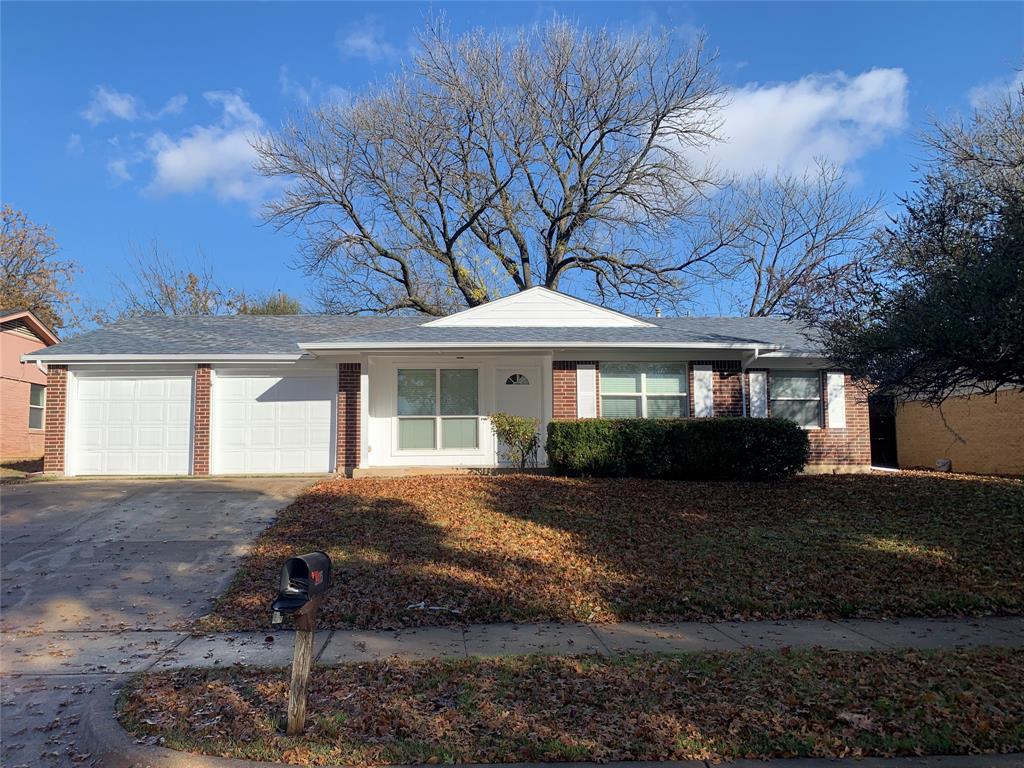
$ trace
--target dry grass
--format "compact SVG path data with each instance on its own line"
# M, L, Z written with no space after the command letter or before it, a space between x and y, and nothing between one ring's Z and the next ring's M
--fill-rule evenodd
M799 478L782 484L696 483L624 479L598 480L521 476L337 480L316 485L280 514L279 520L263 534L213 615L200 622L202 630L266 628L279 569L285 557L313 549L326 549L335 563L335 584L321 611L322 626L375 628L470 622L523 621L588 621L925 615L929 616L1024 612L1024 483L1018 480L918 473Z
M150 674L136 679L122 701L122 720L133 733L152 739L163 737L171 748L224 756L307 764L406 764L424 762L493 762L583 760L655 760L1003 752L1024 750L1024 650L985 650L936 652L750 652L618 657L530 657L411 662L394 660L316 670L311 686L307 733L299 740L280 734L287 698L287 670L178 671Z

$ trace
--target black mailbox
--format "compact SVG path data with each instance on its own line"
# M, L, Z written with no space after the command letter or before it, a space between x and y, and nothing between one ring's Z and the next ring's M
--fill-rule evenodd
M279 623L283 614L298 614L316 610L321 597L331 585L332 575L332 564L328 555L320 550L288 559L282 568L278 596L272 605L273 615L273 623Z

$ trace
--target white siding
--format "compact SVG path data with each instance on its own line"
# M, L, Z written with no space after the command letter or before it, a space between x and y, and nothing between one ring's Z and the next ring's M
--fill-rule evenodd
M429 322L426 326L441 327L648 327L650 324L611 310L544 288L533 288L465 311Z
M766 418L768 414L767 391L767 373L764 371L753 371L748 374L749 380L750 417Z
M846 428L845 392L845 374L838 372L828 372L827 377L827 428Z

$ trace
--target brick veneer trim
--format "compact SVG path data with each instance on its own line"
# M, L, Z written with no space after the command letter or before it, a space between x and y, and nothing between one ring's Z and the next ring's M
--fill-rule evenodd
M361 447L361 365L357 363L339 363L338 370L337 430L336 467L337 472L350 473L359 466Z
M210 364L199 364L196 368L194 380L193 431L193 447L192 474L198 476L205 476L210 474L210 414L212 370Z
M65 470L65 444L67 405L67 365L49 365L47 373L44 450L44 472L51 474L63 474Z

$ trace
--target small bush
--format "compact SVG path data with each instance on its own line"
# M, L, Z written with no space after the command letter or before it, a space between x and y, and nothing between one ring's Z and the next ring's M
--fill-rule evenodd
M520 470L524 469L529 465L536 465L538 448L540 444L539 425L538 419L498 412L489 414L490 425L494 433L504 445L507 451L509 461L513 462Z
M801 471L809 458L809 444L806 432L790 420L743 418L648 420L640 419L610 420L556 421L549 423L546 449L552 471L558 474L597 476L626 476L689 480L781 480Z

